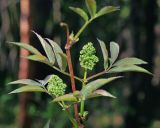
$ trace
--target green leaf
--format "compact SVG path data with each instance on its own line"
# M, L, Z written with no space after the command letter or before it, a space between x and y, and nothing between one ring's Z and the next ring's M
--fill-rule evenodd
M49 42L53 49L55 54L58 65L61 70L66 70L66 68L67 59L65 59L65 55L59 45L55 42L47 38L45 39ZM64 62L65 60L66 62Z
M120 10L120 8L119 7L111 6L106 6L104 7L98 12L96 16L99 17L109 13L113 13L112 12Z
M80 8L70 7L69 7L71 10L79 15L86 21L88 21L88 16L85 11Z
M35 61L43 63L52 67L53 64L50 62L49 61L45 56L41 55L42 56L38 55L30 55L26 57L23 57L22 55L22 57L32 61Z
M40 35L33 31L33 33L37 36L40 41L40 43L41 43L46 54L50 62L50 63L54 64L55 62L55 58L54 53L51 46L43 39Z
M127 65L123 66L114 67L111 69L110 69L108 73L114 73L127 72L131 71L134 72L139 72L146 73L152 75L152 73L151 73L145 69L141 67L134 65L128 65L126 66Z
M104 60L104 69L107 69L108 67L108 49L107 51L106 46L104 42L98 39L98 41L100 45L102 52Z
M119 50L119 45L118 44L114 42L110 42L110 49L111 57L110 60L112 65L116 60L118 58Z
M137 65L142 64L146 64L148 63L140 59L132 57L128 58L125 58L118 61L113 65L116 66L124 66L127 65L125 66L130 65Z
M83 96L86 97L92 93L99 88L105 85L106 84L107 84L113 81L114 80L119 79L117 78L121 78L121 76L117 76L119 77L113 77L105 79L99 79L91 82L86 85L82 90L83 91L81 91Z
M130 65L135 65L146 64L148 63L142 60L137 58L132 57L130 58L125 58L118 61L113 65L116 66L124 66L127 65L125 66Z
M35 79L40 83L41 83L42 86L45 86L48 82L48 81L52 75L49 75L44 78L46 79L41 80Z
M106 97L117 98L105 90L101 89L98 90L97 90L90 94L87 98L90 98L88 99L93 98L94 98L102 96Z
M28 86L24 86L17 89L9 93L10 94L16 93L29 92L46 92L42 87L38 86L30 85L26 85Z
M22 80L18 80L8 83L9 85L14 84L28 85L38 86L42 86L41 85L39 82L29 79L20 79Z
M87 8L92 18L93 17L94 17L96 13L97 9L96 1L94 0L85 0Z
M49 119L48 121L44 127L45 128L50 128L50 123L51 121Z
M46 57L42 55L30 55L26 57L21 56L24 58L28 59L29 60L41 62L48 61Z
M19 48L23 48L34 54L38 55L42 55L37 49L30 45L25 43L22 43L10 42L11 44L21 47Z
M78 101L77 98L72 94L74 93L69 93L71 94L66 94L62 96L56 98L51 102L58 102L62 101L73 102L77 102Z

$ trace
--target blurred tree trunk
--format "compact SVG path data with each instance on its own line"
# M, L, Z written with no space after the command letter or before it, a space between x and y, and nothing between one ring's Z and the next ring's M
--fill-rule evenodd
M40 0L33 0L35 1L27 0L21 0L21 7L20 28L21 42L26 42L24 43L30 42L30 44L37 48L43 53L42 48L39 42L39 41L34 34L31 34L30 36L30 31L33 30L40 34L43 37L47 37L45 34L45 28L50 15L52 4L52 0L46 0L48 1ZM29 62L25 59L21 58L20 63L19 79L33 78L42 79L51 72L50 68L46 66L45 66L41 63L37 63L29 61ZM27 94L24 94L20 95L20 105L19 128L31 128L32 124L32 121L36 123L37 119L36 119L29 117L29 116L27 112L30 106L34 104L35 105L38 107L41 105L41 101L34 100L34 98L31 99L31 93L30 95L26 93ZM29 53L25 50L22 49L20 53L20 56L27 56Z
M145 66L146 69L152 72L153 68L154 49L155 41L155 36L154 29L157 19L157 13L156 9L157 7L156 3L157 4L156 0L147 0L149 1L143 0L132 0L131 3L132 10L131 13L131 17L132 31L134 44L135 56L140 58L148 62L149 64ZM153 112L154 108L153 104L154 100L153 94L154 96L154 88L151 83L152 77L152 76L136 73L131 77L131 84L132 82L131 89L132 93L130 97L129 98L130 111L128 113L126 117L126 122L127 120L126 127L129 128L144 128L148 127L151 122L151 120L153 117Z
M28 0L21 0L20 3L20 8L21 12L20 19L20 38L21 42L23 42L28 43L29 41L29 33L30 27L29 23L30 9L30 1ZM30 119L27 113L27 109L29 101L29 94L25 93L21 94L20 95L20 106L19 123L18 121L19 125L19 128L31 128L31 124ZM27 59L22 58L20 59L19 70L19 79L27 79L29 74L29 63ZM29 52L23 49L21 49L20 52L20 56L26 56L30 53Z

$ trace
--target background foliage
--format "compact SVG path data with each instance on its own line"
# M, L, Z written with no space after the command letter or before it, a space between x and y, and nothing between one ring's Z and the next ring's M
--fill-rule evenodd
M118 42L121 48L119 59L128 56L136 56L150 63L146 68L155 73L155 77L151 78L145 75L134 73L128 73L124 75L127 77L120 82L114 82L112 86L105 88L118 97L119 98L115 100L107 98L107 100L102 98L99 100L88 101L87 108L91 110L88 127L99 128L133 128L158 128L160 121L160 103L158 98L160 94L159 72L160 70L160 52L159 54L160 46L160 37L159 14L160 0L154 0L150 1L142 0L136 0L132 1L126 0L105 0L101 1L97 1L99 8L106 5L118 5L121 9L120 11L101 18L89 25L88 29L84 33L77 48L73 48L72 52L76 74L82 73L78 62L79 52L83 45L88 41L92 41L96 47L99 55L101 54L99 45L96 38L97 37L105 41L108 48L110 44L106 42L114 41ZM19 109L18 95L8 95L6 94L16 87L6 85L9 81L17 79L19 54L18 49L8 46L7 41L20 41L19 33L20 1L9 0L11 1L1 0L0 3L0 84L1 82L0 91L0 127L7 128L17 128L17 117ZM30 17L31 29L46 37L54 39L60 42L61 46L64 47L65 41L64 30L59 25L59 21L64 21L69 24L72 30L77 31L83 22L77 15L72 13L68 8L70 6L80 6L84 8L84 3L80 0L75 1L71 0L66 1L62 0L60 1L60 10L56 9L56 0L50 0L46 1L42 0L31 1L30 9L31 13ZM54 128L61 128L67 125L68 121L63 113L59 113L60 109L54 104L48 104L49 98L44 94L31 94L32 99L27 111L31 117L32 128L43 127L50 117ZM42 79L49 73L58 73L55 71L50 69L43 64L31 62L31 66L30 78ZM32 44L40 49L38 41L31 32L31 44ZM102 62L100 62L93 73L103 68Z

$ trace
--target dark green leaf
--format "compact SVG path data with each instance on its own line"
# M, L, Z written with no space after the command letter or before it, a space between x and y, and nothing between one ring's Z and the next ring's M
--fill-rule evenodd
M104 69L107 69L108 67L108 49L107 51L106 46L104 42L98 39L98 41L100 44L103 55L104 61Z
M87 8L92 18L93 17L94 17L96 13L97 9L96 1L94 0L85 0Z
M50 62L50 63L54 64L55 62L55 58L54 53L51 46L43 39L40 35L33 31L40 41L40 43L41 43L46 54Z
M106 79L99 79L91 82L86 85L82 90L83 91L81 91L83 96L85 97L89 95L99 88L105 85L106 84L107 84L113 81L114 80L119 79L117 78L121 78L121 76L117 76L119 77L113 77Z
M19 48L23 48L34 54L38 55L42 55L41 54L37 49L30 45L25 43L22 43L10 42L11 44L21 47Z
M118 61L113 65L115 66L119 66L132 65L146 64L148 63L142 60L137 58L132 57L130 58L125 58Z
M24 86L17 89L9 93L10 94L16 93L29 92L46 92L42 87L38 86L30 85L26 85L28 86Z
M119 51L119 45L118 44L114 42L110 42L110 48L111 58L110 59L112 65L118 57Z
M114 67L111 69L110 69L108 73L114 73L127 72L131 71L134 72L139 72L146 73L152 75L152 73L151 73L145 69L141 67L134 65L128 65L126 66L127 65L123 66Z
M30 79L23 79L19 80L8 83L9 85L14 84L28 85L40 86L42 85L38 82Z
M70 9L79 15L86 21L88 21L88 16L85 11L80 8L70 7Z
M89 95L88 96L87 98L93 98L102 96L106 97L117 98L105 90L101 89L95 91Z
M74 93L69 93L71 94L66 94L62 96L58 97L53 100L53 102L58 102L62 101L73 102L77 102L78 101L77 98L72 94Z
M59 45L55 42L47 38L45 39L49 42L53 49L55 54L58 65L61 70L66 70L66 63L68 62L63 62L67 60L68 59L64 59L65 54L63 52Z
M120 10L120 8L119 7L111 6L106 6L104 7L98 12L96 16L99 17L109 13L111 13L115 11Z

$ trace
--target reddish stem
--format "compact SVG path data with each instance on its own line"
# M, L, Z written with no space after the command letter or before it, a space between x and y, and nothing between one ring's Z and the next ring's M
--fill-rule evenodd
M72 45L72 42L69 38L69 30L67 24L63 23L61 23L61 26L65 26L67 30L67 42L65 48L66 49L67 61L69 68L70 77L72 89L72 92L76 91L76 88L74 76L74 72L72 63L71 54L70 50ZM75 118L79 124L81 124L80 121L80 120L78 112L78 105L76 104L74 104L74 108Z
M70 50L68 49L66 49L67 58L69 67L70 76L72 88L73 93L75 91L76 91L75 81L74 78L74 74L73 70L71 57Z

